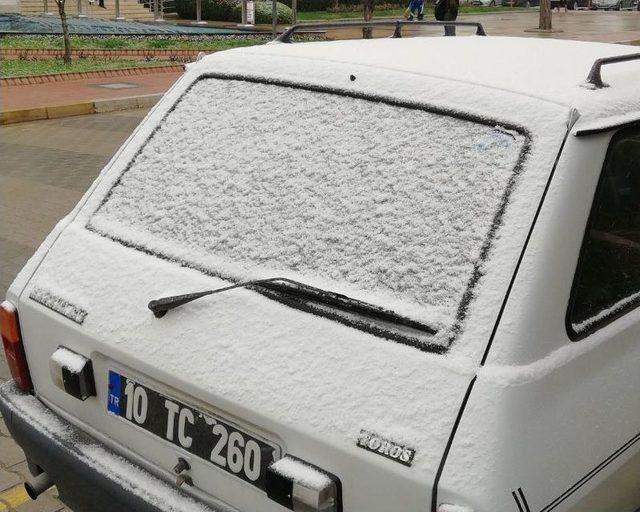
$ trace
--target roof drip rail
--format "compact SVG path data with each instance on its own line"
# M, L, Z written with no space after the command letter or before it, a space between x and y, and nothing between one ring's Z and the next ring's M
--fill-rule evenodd
M640 60L640 53L636 53L634 54L630 54L601 58L596 60L592 66L587 78L587 83L598 89L608 87L609 85L602 81L601 71L602 65L619 63L636 60Z
M397 38L402 37L402 29L403 25L420 26L459 27L472 27L476 28L476 36L486 36L486 33L481 23L475 22L443 21L420 21L392 20L384 21L353 21L297 24L288 28L280 35L274 39L275 42L290 43L291 39L295 32L311 30L321 30L339 28L364 28L387 27L394 27L394 34L390 37Z

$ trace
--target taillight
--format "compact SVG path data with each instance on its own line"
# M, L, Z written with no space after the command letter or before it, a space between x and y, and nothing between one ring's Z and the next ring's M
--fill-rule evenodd
M0 330L6 359L12 376L16 382L18 388L24 391L29 391L33 388L22 342L17 312L14 306L9 301L4 301L0 306Z

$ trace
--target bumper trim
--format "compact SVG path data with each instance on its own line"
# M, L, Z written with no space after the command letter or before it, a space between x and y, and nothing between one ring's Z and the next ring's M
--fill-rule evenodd
M214 509L197 501L138 466L113 452L84 432L55 414L34 396L22 392L11 381L0 385L0 411L11 434L24 451L29 462L36 464L48 473L57 486L61 500L77 512L111 512L115 510L123 510L139 512L222 512L226 509Z

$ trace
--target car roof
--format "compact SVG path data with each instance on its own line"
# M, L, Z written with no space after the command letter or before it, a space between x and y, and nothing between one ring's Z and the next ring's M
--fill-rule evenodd
M350 64L432 77L449 81L448 87L457 89L474 86L494 89L496 93L496 101L500 101L500 91L515 93L576 109L594 119L624 114L636 109L640 119L640 61L607 65L602 68L603 79L610 87L599 89L585 87L587 76L596 59L639 52L633 46L552 39L502 37L463 36L459 37L423 37L295 43L276 43L235 50L237 58L243 53L255 55L289 57L293 67L299 59Z

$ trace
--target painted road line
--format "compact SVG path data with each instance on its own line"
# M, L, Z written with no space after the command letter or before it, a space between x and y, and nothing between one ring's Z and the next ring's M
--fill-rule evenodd
M11 488L0 493L0 512L3 512L12 508L16 508L26 502L31 501L22 483Z

